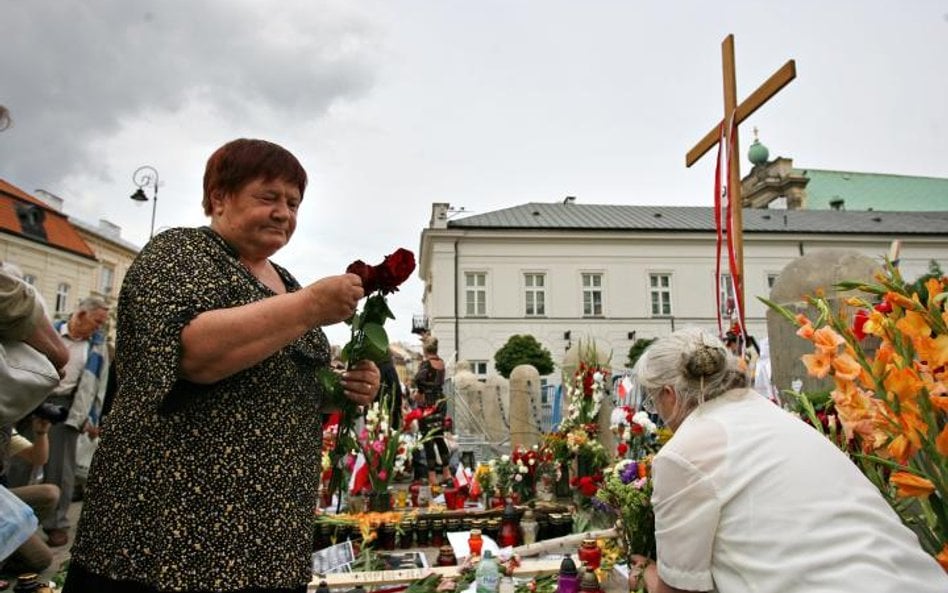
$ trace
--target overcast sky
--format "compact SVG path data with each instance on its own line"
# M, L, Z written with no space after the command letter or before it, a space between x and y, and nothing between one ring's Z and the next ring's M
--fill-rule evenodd
M710 205L713 181L712 155L687 170L683 155L722 117L721 42L729 32L735 35L738 96L743 99L789 59L796 59L798 77L741 127L741 149L746 155L754 125L773 156L792 157L797 167L948 177L948 0L651 2L640 0L337 0L162 0L0 0L0 103L9 107L15 124L0 136L0 177L30 192L41 188L65 198L65 212L95 224L102 217L121 226L125 239L140 245L147 241L152 207L131 202L133 170L147 163L161 172L156 228L202 225L201 182L205 160L216 147L236 137L261 137L280 143L298 155L311 179L292 243L273 257L305 283L341 271L355 258L373 263L400 246L416 251L433 202L448 202L475 214L533 201L554 202L573 194L580 203ZM387 326L393 338L418 343L410 333L411 314L421 313L422 282L415 276L390 300L398 319ZM336 344L347 339L342 327L327 331Z

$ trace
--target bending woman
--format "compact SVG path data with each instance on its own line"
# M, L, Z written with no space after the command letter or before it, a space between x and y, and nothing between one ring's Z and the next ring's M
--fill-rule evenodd
M647 564L643 575L649 593L716 590L721 593L899 592L932 593L948 591L948 577L934 559L923 551L915 534L905 527L875 487L835 445L808 425L745 386L746 378L719 339L701 329L683 329L659 340L647 350L637 368L649 402L675 434L656 456L653 463L657 565Z

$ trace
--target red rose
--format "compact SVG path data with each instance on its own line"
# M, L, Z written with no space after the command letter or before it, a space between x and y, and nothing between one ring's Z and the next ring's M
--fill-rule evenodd
M412 252L400 247L397 251L385 257L383 263L375 268L379 278L379 289L386 293L395 292L402 283L410 277L415 268L415 260Z
M398 290L398 286L408 279L415 268L415 262L413 252L400 248L395 252L385 257L381 264L374 266L370 266L359 260L350 264L346 271L358 275L362 279L364 293L367 295L380 290L384 295Z
M638 423L632 422L631 425L631 430L634 435L640 435L644 433L644 428L640 425Z
M361 260L357 260L347 267L346 272L354 274L360 277L362 281L364 293L367 295L377 290L376 279L376 272L374 267L367 264Z
M617 446L617 453L620 457L625 455L628 451L628 446L625 442L620 442Z

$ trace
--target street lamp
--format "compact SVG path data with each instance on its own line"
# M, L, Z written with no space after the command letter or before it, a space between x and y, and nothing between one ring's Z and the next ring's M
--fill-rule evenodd
M151 239L154 234L155 214L156 210L159 184L159 175L157 170L153 167L148 165L144 165L135 170L132 177L133 181L139 188L130 197L133 201L146 202L149 200L142 188L149 186L153 189L151 227L149 239Z

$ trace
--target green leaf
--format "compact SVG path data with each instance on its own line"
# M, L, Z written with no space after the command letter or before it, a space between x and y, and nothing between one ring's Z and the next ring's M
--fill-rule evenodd
M768 307L788 320L795 325L797 325L796 319L796 315L787 308L761 296L756 297Z
M386 300L383 296L377 294L368 298L364 308L363 317L366 323L375 323L381 325L385 323L386 319L396 319L388 306Z
M387 334L382 325L373 323L366 323L363 329L365 338L362 345L362 353L365 358L377 362L383 361L388 355L389 342Z

